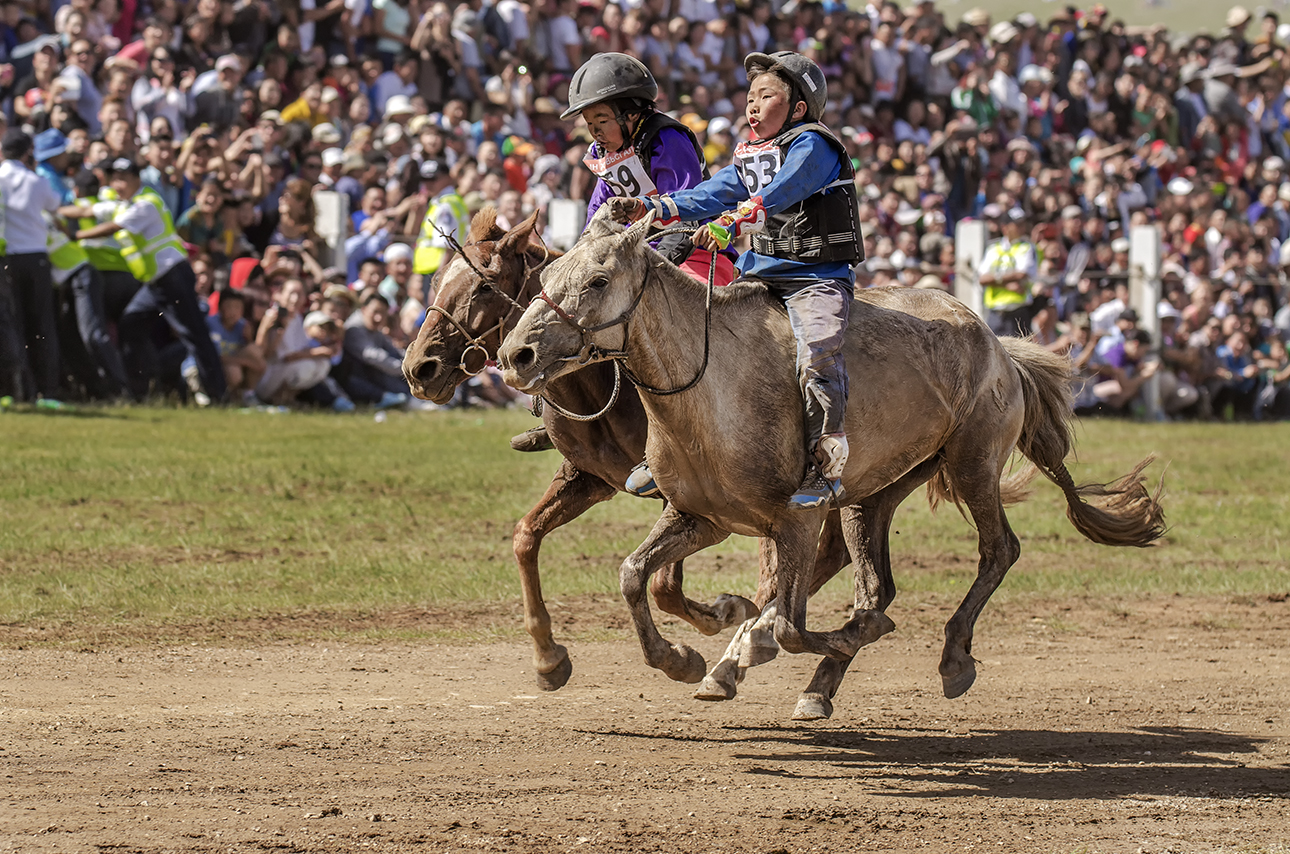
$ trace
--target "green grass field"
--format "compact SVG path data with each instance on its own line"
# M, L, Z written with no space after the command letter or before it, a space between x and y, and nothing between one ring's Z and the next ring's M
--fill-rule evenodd
M507 437L533 423L525 412L392 413L384 424L367 415L346 416L141 408L73 414L0 413L0 643L30 642L32 630L63 629L50 635L61 643L79 632L123 638L218 636L232 622L329 616L331 632L345 633L345 618L426 609L451 614L481 608L495 618L376 630L411 637L518 636L523 632L510 538L513 525L541 494L558 464L556 453L520 454L508 450ZM1097 596L1113 603L1166 594L1237 596L1290 592L1285 465L1290 429L1283 425L1151 425L1094 421L1081 424L1078 458L1069 461L1077 481L1113 479L1152 451L1162 458L1150 471L1157 478L1168 462L1165 500L1171 531L1159 548L1117 551L1084 542L1067 522L1059 490L1041 480L1031 501L1009 511L1024 551L995 600ZM642 540L660 508L656 502L620 496L548 538L543 550L544 590L548 598L617 595L617 564ZM900 510L892 545L901 595L958 600L975 573L975 533L951 506L931 515L919 491ZM750 593L756 581L755 543L736 538L688 562L687 587L705 597L726 590ZM833 581L825 594L847 599L850 580Z
M1191 0L1102 0L1112 20L1120 19L1130 26L1164 25L1171 33L1192 33L1202 30L1217 34L1222 30L1227 11L1235 2L1213 3L1202 3ZM1041 21L1046 21L1053 13L1069 4L1081 9L1090 9L1093 4L1092 0L1052 0L956 0L938 0L937 8L943 11L948 21L956 22L970 9L979 6L990 12L994 21L1010 19L1017 14L1028 11ZM1264 4L1283 14L1283 9L1273 4ZM1254 13L1257 6L1245 4L1247 9ZM1251 27L1250 34L1255 32L1257 19ZM856 2L850 2L851 7L857 7Z

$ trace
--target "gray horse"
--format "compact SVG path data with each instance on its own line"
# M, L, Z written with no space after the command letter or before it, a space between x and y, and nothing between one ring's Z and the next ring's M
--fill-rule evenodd
M785 503L805 474L803 428L791 333L785 312L760 286L735 284L712 296L710 320L705 324L705 289L657 255L645 242L652 217L624 230L603 210L573 250L543 272L543 289L498 350L507 383L536 394L552 381L591 362L618 358L639 387L661 392L685 386L702 371L700 380L681 394L641 394L649 425L646 456L668 504L646 541L621 564L620 580L647 662L676 680L691 681L705 668L701 655L683 644L670 644L656 629L645 593L652 573L734 533L767 538L772 544L778 604L773 637L786 652L820 654L836 666L820 670L813 686L829 699L857 650L894 628L883 611L895 593L889 573L874 575L871 561L857 560L856 609L841 629L819 632L806 628L806 606L816 543L826 511L790 511ZM863 291L853 308L845 356L855 387L848 403L846 429L854 450L844 475L843 529L853 558L862 558L874 545L861 539L863 500L891 487L936 475L941 493L968 511L979 532L979 576L949 622L939 669L946 697L960 697L976 680L971 637L981 610L1019 555L1020 543L1006 522L999 479L1014 447L1063 490L1072 524L1088 539L1106 545L1147 546L1164 533L1163 511L1141 476L1149 458L1116 483L1076 486L1063 463L1071 448L1068 361L1023 340L1000 340L962 304L942 293L894 288Z

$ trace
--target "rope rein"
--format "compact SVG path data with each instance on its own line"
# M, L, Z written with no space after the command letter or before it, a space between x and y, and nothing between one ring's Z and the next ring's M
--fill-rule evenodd
M534 300L541 299L550 306L561 320L577 329L582 336L584 344L578 355L567 359L585 363L595 360L611 359L617 364L626 359L627 325L642 299L653 269L651 265L633 302L618 318L593 326L585 326L561 307L542 289ZM689 390L699 383L705 374L710 358L711 316L718 252L712 250L709 267L705 304L705 327L703 360L694 377L682 385L667 389L654 387L634 376L624 365L621 370L638 389L656 396L670 396ZM616 326L624 327L623 349L614 351L601 349L588 340L590 334ZM660 230L653 237L660 238L675 234L692 234L693 226L683 225Z

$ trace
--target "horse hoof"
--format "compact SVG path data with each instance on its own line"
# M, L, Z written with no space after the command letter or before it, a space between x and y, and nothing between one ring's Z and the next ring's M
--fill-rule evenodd
M976 676L975 664L969 662L967 668L955 676L951 677L942 676L944 696L949 699L954 699L963 695L974 683Z
M721 594L715 599L713 608L722 622L724 628L740 624L750 619L756 618L760 613L755 604L746 598L732 594Z
M557 648L563 657L559 664L551 670L544 673L540 672L536 673L536 680L538 688L543 691L554 691L558 690L566 685L572 673L572 665L566 650L562 646Z
M693 696L696 700L707 701L724 701L733 699L737 692L736 686L730 682L722 682L708 674L703 680Z
M773 632L769 630L756 629L748 633L748 638L741 652L739 665L742 669L757 666L768 662L776 658L780 649L779 645L775 642Z
M804 694L800 697L791 720L800 721L811 721L831 718L833 711L833 705L829 699L820 694Z
M732 699L736 696L738 679L740 671L736 664L731 660L721 660L703 680L698 689L694 695L695 699L707 701L723 701Z
M707 670L706 663L702 655L694 649L684 645L674 645L672 649L672 653L662 669L667 676L675 681L692 684L701 682L705 677Z
M859 638L861 647L871 644L895 629L895 623L884 612L873 610L858 611L849 624L859 627Z

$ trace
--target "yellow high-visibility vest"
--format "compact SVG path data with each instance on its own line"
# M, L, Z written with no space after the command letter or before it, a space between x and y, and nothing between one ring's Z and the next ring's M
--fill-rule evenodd
M141 282L148 283L157 278L157 254L166 247L171 247L187 258L186 247L175 231L172 219L162 199L154 190L144 188L131 201L136 202L141 199L153 205L160 215L164 229L162 234L150 240L143 235L121 229L114 235L123 245L123 256L131 274ZM122 211L129 210L127 205Z
M87 254L77 241L68 238L60 226L60 222L47 212L42 212L48 226L47 250L51 266L51 278L56 285L61 285L67 281L75 270L81 266L90 263Z
M125 260L122 244L115 234L103 237L87 239L78 241L89 257L90 264L102 272L130 272ZM104 202L117 202L113 215L125 206L114 191L102 189L97 197L76 200L75 205L85 207ZM111 221L112 216L101 220L95 217L84 217L78 220L78 229L87 230L105 222Z
M1007 310L1026 304L1029 300L1028 293L1019 293L1001 285L985 285L983 299L984 307L988 310ZM1006 272L1018 269L1022 257L1026 251L1034 252L1033 247L1027 242L1019 240L1013 243L1006 249L1000 248L1001 244L993 243L985 251L999 251L1000 259L1007 261L999 267Z
M435 241L442 239L434 225L441 205L447 205L452 211L456 224L454 238L460 243L464 244L467 238L467 228L469 221L469 212L461 196L455 192L439 196L434 200L427 211L414 252L414 272L423 275L431 275L438 271L449 251L446 247L435 245Z

